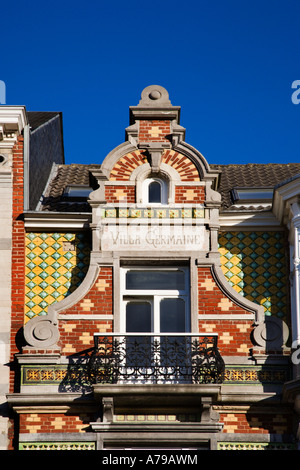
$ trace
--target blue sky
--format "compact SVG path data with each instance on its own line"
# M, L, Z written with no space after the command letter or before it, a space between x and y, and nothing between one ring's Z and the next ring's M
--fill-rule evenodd
M186 128L186 141L198 149L210 163L277 163L300 162L300 106L292 103L292 83L300 78L300 0L200 0L180 2L166 0L146 2L136 1L77 1L25 2L17 0L1 5L1 32L0 80L6 83L6 105L25 105L28 111L63 111L65 153L66 163L101 163L109 151L124 141L125 129L129 123L129 106L138 104L142 90L151 83L163 86L168 90L172 104L181 107L181 125Z

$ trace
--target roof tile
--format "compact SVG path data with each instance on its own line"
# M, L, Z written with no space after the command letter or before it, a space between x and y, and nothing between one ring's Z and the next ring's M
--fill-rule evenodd
M217 189L221 194L222 198L222 209L227 210L230 208L234 209L231 194L232 189L237 188L261 188L274 187L280 183L291 178L300 173L300 163L292 163L288 164L250 164L240 165L236 164L222 165L209 165L213 170L221 170L219 185ZM92 169L101 168L101 165L70 164L72 165L58 165L56 169L57 170L47 189L42 204L42 210L47 211L88 212L92 212L89 204L85 201L70 201L64 196L64 192L67 186L74 185L78 185L89 186L96 190L97 183L91 172ZM245 210L246 206L241 209Z

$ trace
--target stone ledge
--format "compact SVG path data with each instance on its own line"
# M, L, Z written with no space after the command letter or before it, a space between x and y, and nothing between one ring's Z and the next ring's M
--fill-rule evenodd
M154 396L158 397L161 396L165 397L166 395L171 396L185 395L185 397L188 395L192 397L210 396L217 399L220 393L221 385L217 384L135 384L130 384L97 384L93 386L95 398L101 398L105 396L132 396L130 397L141 395Z
M178 438L182 438L184 432L185 438L187 438L187 434L200 433L211 433L220 432L223 427L223 423L188 423L164 424L153 423L149 424L133 423L126 423L122 424L110 423L94 422L90 423L92 430L96 432L111 432L123 435L123 433L133 434L137 432L140 438L142 434L148 434L152 436L151 439L155 439L155 433L179 433Z

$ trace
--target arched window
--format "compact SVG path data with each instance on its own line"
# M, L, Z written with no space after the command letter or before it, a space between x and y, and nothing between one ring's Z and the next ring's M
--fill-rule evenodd
M161 203L162 201L162 192L161 183L157 181L152 181L148 186L148 202L151 203Z
M165 180L158 178L147 178L144 182L144 189L143 193L144 195L143 200L144 198L144 203L155 204L167 204L168 198L168 190L167 183Z

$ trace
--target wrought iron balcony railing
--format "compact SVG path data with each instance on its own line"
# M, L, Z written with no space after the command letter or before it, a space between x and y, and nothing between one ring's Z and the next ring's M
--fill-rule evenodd
M166 383L195 384L215 384L222 383L224 375L224 363L217 346L217 335L189 334L185 333L165 334L116 334L112 333L104 334L95 334L95 348L89 360L89 375L94 383L126 383L161 384Z

